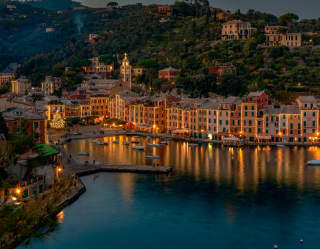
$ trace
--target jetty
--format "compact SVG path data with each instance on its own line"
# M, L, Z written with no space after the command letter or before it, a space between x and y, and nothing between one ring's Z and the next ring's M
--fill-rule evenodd
M78 169L74 169L73 171L76 175L81 176L104 172L114 172L135 173L146 173L163 174L167 174L173 171L171 166L162 166L140 165L135 165L113 164L105 164L101 166L97 166L86 164L87 165Z

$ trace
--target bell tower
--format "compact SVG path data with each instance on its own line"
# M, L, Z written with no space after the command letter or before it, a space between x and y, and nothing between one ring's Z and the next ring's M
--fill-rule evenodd
M126 84L131 90L132 84L132 67L128 59L128 55L126 52L124 55L124 60L123 58L122 64L120 68L120 72L122 77L122 82Z

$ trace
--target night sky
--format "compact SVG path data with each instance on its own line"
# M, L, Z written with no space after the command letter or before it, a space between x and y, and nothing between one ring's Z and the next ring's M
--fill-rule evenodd
M298 14L300 18L316 18L320 17L320 0L211 0L210 2L212 6L215 6L221 8L228 9L233 11L239 9L242 11L246 11L251 8L254 9L271 13L276 15L280 15L284 13L292 12ZM117 2L120 4L124 4L140 2L145 4L156 3L160 4L169 3L174 3L174 0L118 0ZM108 1L104 0L76 0L93 7L104 7Z

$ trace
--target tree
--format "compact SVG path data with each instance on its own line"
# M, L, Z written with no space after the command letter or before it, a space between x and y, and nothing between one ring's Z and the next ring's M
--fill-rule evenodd
M292 13L289 13L285 14L281 16L280 16L279 20L280 20L281 25L286 25L286 26L290 25L293 21L295 21L299 20L299 18L296 14Z
M110 1L107 5L107 7L117 7L118 5L118 3L113 1L111 3Z
M5 121L1 113L0 114L0 134L5 134L3 135L7 138L5 139L8 139L8 129Z

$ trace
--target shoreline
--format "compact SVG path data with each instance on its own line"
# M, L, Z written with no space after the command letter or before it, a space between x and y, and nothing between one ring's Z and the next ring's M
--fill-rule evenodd
M107 137L118 136L136 136L156 138L171 139L175 141L193 142L198 143L206 143L210 144L223 145L226 147L246 147L269 146L285 146L292 147L297 146L301 147L320 146L320 142L318 143L304 142L254 142L246 141L241 145L224 145L222 140L215 140L196 138L190 138L168 135L170 134L154 134L150 133L132 132L124 131L122 132L112 132L108 134L100 135L93 135L89 134L85 135L73 135L68 137L63 141L67 144L68 140L73 140L94 139Z
M86 193L86 188L83 182L82 182L80 178L76 179L79 181L80 187L70 196L69 196L60 203L58 205L55 210L51 213L46 215L45 217L53 217L55 216L65 208L68 206L72 204L80 198L82 194ZM23 242L29 238L32 238L32 234L35 230L39 230L39 229L47 224L41 222L36 224L31 228L29 233L24 235L22 235L14 240L13 242L9 242L9 243L5 245L7 249L14 249L23 243Z

